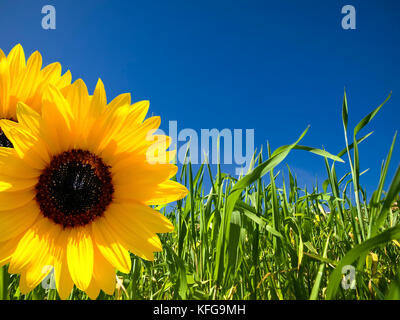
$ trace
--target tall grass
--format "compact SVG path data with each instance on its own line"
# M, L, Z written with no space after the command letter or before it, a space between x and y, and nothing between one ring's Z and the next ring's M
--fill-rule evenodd
M220 166L213 168L206 162L195 172L189 160L176 178L188 187L190 192L186 199L177 202L173 208L165 207L158 208L175 224L175 232L160 235L164 248L163 252L157 254L154 262L147 262L132 255L133 266L130 274L119 274L120 282L114 296L99 295L99 299L400 299L399 261L400 257L400 232L399 215L400 165L385 192L386 178L396 140L395 134L377 181L377 188L369 199L360 183L360 163L358 147L371 133L358 138L359 131L369 123L387 100L360 121L351 134L349 133L347 100L345 94L342 111L344 138L344 150L335 156L324 150L304 146L299 143L307 132L308 127L294 143L272 151L268 145L266 154L255 152L249 172L238 179L222 172ZM320 157L326 168L326 178L320 191L317 184L311 191L298 186L296 176L288 166L288 177L274 170L291 152L306 151ZM54 289L44 289L40 286L26 296L21 295L18 288L18 276L6 274L4 267L0 277L0 297L11 299L58 299ZM356 290L344 290L340 284L342 277L342 267L351 264L356 268ZM349 172L339 179L336 174L336 163L345 161L349 167ZM75 289L71 294L70 299L88 299L86 295Z

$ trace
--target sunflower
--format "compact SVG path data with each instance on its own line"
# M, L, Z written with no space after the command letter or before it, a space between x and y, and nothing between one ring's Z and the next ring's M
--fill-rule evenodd
M26 62L23 47L18 43L10 52L7 57L0 48L0 119L7 119L16 120L16 108L17 102L22 101L38 112L40 112L42 95L47 85L52 84L61 89L71 84L71 73L68 71L61 77L61 65L58 63L53 63L42 69L42 59L41 54L37 51L32 54ZM12 147L11 143L4 135L0 128L0 146L5 147Z
M122 94L107 104L106 93L100 79L91 97L83 80L76 80L64 95L56 85L49 84L43 93L41 102L42 108L41 114L25 103L19 102L16 109L16 122L4 119L0 121L1 128L15 148L0 148L0 266L9 263L9 272L20 274L20 289L23 294L30 292L53 270L58 294L63 299L67 299L74 285L94 300L102 289L106 294L113 294L116 284L116 270L129 274L131 267L130 252L146 260L154 260L154 253L163 250L157 233L172 232L173 226L166 217L151 207L179 200L187 195L187 188L170 179L177 173L177 166L171 163L175 156L175 151L167 151L172 139L167 136L154 134L160 124L160 117L151 117L145 120L149 105L148 100L131 104L130 94Z

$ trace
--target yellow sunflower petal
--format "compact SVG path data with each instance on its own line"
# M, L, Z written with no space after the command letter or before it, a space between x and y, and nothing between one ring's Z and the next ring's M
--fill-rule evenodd
M42 58L39 52L35 51L29 58L27 62L27 67L21 80L17 86L16 95L21 101L25 101L33 94L36 89L38 85L37 79L42 65Z
M110 102L107 109L111 111L121 106L130 105L131 103L131 97L130 93L123 93L125 94L121 94L115 98Z
M56 284L56 288L61 299L64 300L68 298L73 288L74 284L69 271L66 252L67 242L68 244L69 230L65 228L60 234L57 240L56 245L54 249L54 275Z
M116 272L114 267L107 261L96 247L94 249L94 260L95 262L93 272L93 276L95 280L98 285L106 294L111 295L114 293L116 286Z
M118 212L122 221L126 221L126 225L134 225L138 221L149 229L156 233L166 233L171 232L175 229L173 225L169 219L159 212L145 205L136 202L128 201L124 202L115 204L119 207Z
M9 101L10 96L9 95L11 83L8 63L6 59L2 59L1 61L0 59L0 110L2 117L8 118L11 116L8 109Z
M34 179L25 179L9 177L0 173L0 192L12 192L24 190L33 188L37 182L37 179L33 178Z
M157 235L142 229L144 227L137 222L133 224L122 221L119 213L120 207L112 204L108 209L105 215L105 218L108 224L114 231L115 236L128 250L142 258L152 261L154 258L153 252L157 252L162 251L162 247Z
M6 59L6 55L4 54L3 50L0 49L0 61L4 59Z
M26 205L29 202L35 197L33 190L25 190L27 191L5 192L0 192L0 211L12 210Z
M7 57L8 62L9 60L10 68L10 74L14 74L17 77L22 71L26 66L26 63L24 51L21 45L17 44L10 52L8 56Z
M133 110L127 120L132 121L134 125L135 124L139 124L143 122L148 112L150 106L150 102L147 100L143 100L145 101L140 101L133 104L132 107ZM132 125L132 123L127 123L127 125Z
M17 108L16 110L18 122L23 126L29 129L33 134L36 137L40 135L40 126L41 118L40 114L22 102L17 103Z
M11 210L4 211L0 211L0 242L8 240L13 238L21 234L31 227L37 218L39 214L39 209L34 201L30 201L27 205Z
M13 143L14 149L20 158L21 158L31 166L38 169L43 169L50 160L48 152L46 146L34 135L32 131L26 129L22 125L9 120L0 120L0 126L6 135L9 140Z
M20 237L16 238L15 238L2 242L0 242L0 267L4 265L9 263L14 252L18 244Z
M132 152L139 149L144 145L149 145L149 141L146 139L149 137L160 127L161 121L160 117L155 116L145 120L141 125L136 128L136 130L125 130L118 133L118 139L120 148L125 152ZM148 149L144 148L145 152Z
M75 118L76 128L80 131L84 131L86 128L86 120L87 122L89 107L88 109L90 99L86 85L82 80L83 79L78 79L71 85L66 96L66 101L70 106L72 113L74 120Z
M17 155L16 151L12 148L6 148L0 147L0 174L5 176L18 178L23 179L28 179L40 177L41 171L30 166Z
M93 250L93 243L91 235L89 232L89 228L80 227L71 229L67 245L67 252L68 268L70 272L71 278L78 288L84 291L87 289L91 281L93 274L94 255Z
M129 105L123 106L115 105L112 110L109 110L103 114L94 125L93 129L88 135L88 141L92 142L95 148L94 151L99 154L107 145L111 143L115 144L116 142L115 137L123 128L124 123L123 120L129 113Z
M67 262L66 256L65 255L65 259L63 262L59 263L55 262L55 274L56 288L59 295L62 300L66 300L69 296L73 288L74 284L69 272Z
M177 166L170 164L162 164L156 165L148 164L145 160L139 161L135 161L135 157L133 158L127 158L120 161L112 167L114 183L119 186L124 186L128 185L132 188L140 188L141 185L144 186L147 184L151 184L154 186L164 181L169 179L175 175L177 171Z
M62 69L62 67L60 63L56 62L51 64L50 64L45 67L41 70L42 81L45 83L53 83L59 79L61 75Z
M100 292L100 289L94 278L92 278L92 280L89 285L87 289L85 291L87 295L88 295L90 299L95 300L98 296Z
M45 260L40 263L36 264L32 264L21 273L20 282L20 290L22 294L27 294L43 281L46 276L51 272L53 268L51 265L52 261L50 256L47 256Z
M129 273L131 268L131 259L129 254L126 248L120 243L116 241L117 237L115 233L105 220L104 218L97 218L92 224L92 228L94 239L96 243L97 247L106 260L117 269L124 273Z
M54 242L62 228L46 218L39 218L36 223L27 230L19 241L16 249L11 258L9 269L10 273L19 273L26 267L31 264L39 264L43 261L46 261L51 251L50 251Z
M144 182L140 188L135 187L135 192L130 191L135 182L133 181L130 183L115 183L115 194L114 196L115 200L121 202L125 200L134 201L146 204L147 205L160 205L165 204L179 200L185 197L188 193L187 188L177 182L169 180L158 184L154 186L150 183L146 184Z
M186 187L174 181L166 181L166 182L159 184L153 194L149 194L144 198L148 198L144 201L148 205L158 205L165 204L182 199L189 193Z
M48 144L53 154L57 154L62 152L71 148L76 140L75 137L73 125L73 113L68 103L59 90L55 86L49 85L43 96L42 104L42 137Z
M105 108L107 104L107 100L106 93L105 91L103 82L99 78L94 92L93 95L90 108L91 108L91 114L98 117L105 111Z

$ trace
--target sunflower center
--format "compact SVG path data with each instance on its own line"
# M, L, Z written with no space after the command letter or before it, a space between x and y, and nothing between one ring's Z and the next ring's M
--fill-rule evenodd
M1 129L0 127L0 147L13 148L13 145L11 141L9 140ZM11 120L17 122L13 119L11 118L7 120Z
M13 148L13 145L10 140L9 140L1 129L0 127L0 147Z
M49 165L43 172L36 187L36 200L43 215L51 219L56 223L67 227L84 226L103 214L106 209L111 202L114 190L109 166L105 165L101 158L87 151L74 149L53 157Z

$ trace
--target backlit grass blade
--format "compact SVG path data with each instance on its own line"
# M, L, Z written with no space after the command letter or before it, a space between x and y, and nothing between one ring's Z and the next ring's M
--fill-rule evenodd
M392 181L382 206L377 217L376 222L373 227L373 234L375 234L383 224L388 214L392 204L399 195L400 191L400 164L397 168L395 175Z
M375 116L385 103L390 99L391 95L391 92L388 96L381 105L380 105L366 116L357 124L354 130L354 136L356 136L360 130L368 124Z
M381 173L377 190L373 193L370 204L371 216L371 222L369 232L370 236L372 231L372 226L374 225L374 221L376 217L379 207L379 202L380 202L383 189L387 174L388 169L392 155L393 150L394 148L397 135L397 132L396 132L392 141L392 143L390 149L383 166Z
M378 246L386 243L390 241L400 239L400 224L398 226L391 228L380 234L358 245L352 249L342 258L337 266L329 278L326 299L334 299L337 293L340 288L340 283L342 276L342 268L347 265L351 265L353 263L361 256Z
M0 300L8 300L8 288L10 281L9 275L7 271L7 267L5 266L1 267L0 268Z
M305 146L299 145L297 145L292 148L294 149L307 151L330 159L336 161L344 163L344 160L343 160L338 156L333 155L330 153L324 150L316 148ZM282 151L286 146L282 146L274 151L273 155L275 155Z
M242 191L248 186L263 176L284 160L289 153L293 148L304 136L309 128L308 126L295 143L287 147L281 152L260 164L251 172L238 181L232 189L227 199L227 202L224 208L223 218L221 222L221 229L218 238L216 252L216 264L214 274L214 278L217 283L220 283L222 279L224 270L224 259L227 246L228 246L229 240L228 236L231 217L236 201L238 200Z
M359 139L357 139L357 143L359 144L369 137L369 136L373 134L373 130L372 132L370 132L361 138ZM347 151L347 147L345 147L342 151L337 154L337 157L341 158ZM354 143L353 143L348 146L348 150L352 150L354 146Z
M318 294L321 284L325 267L325 263L321 263L319 267L319 268L316 279L315 280L311 294L309 299L311 300L315 300L318 298ZM324 251L323 254L323 258L326 258L327 256L328 249L329 245L330 234L329 234L325 243Z

